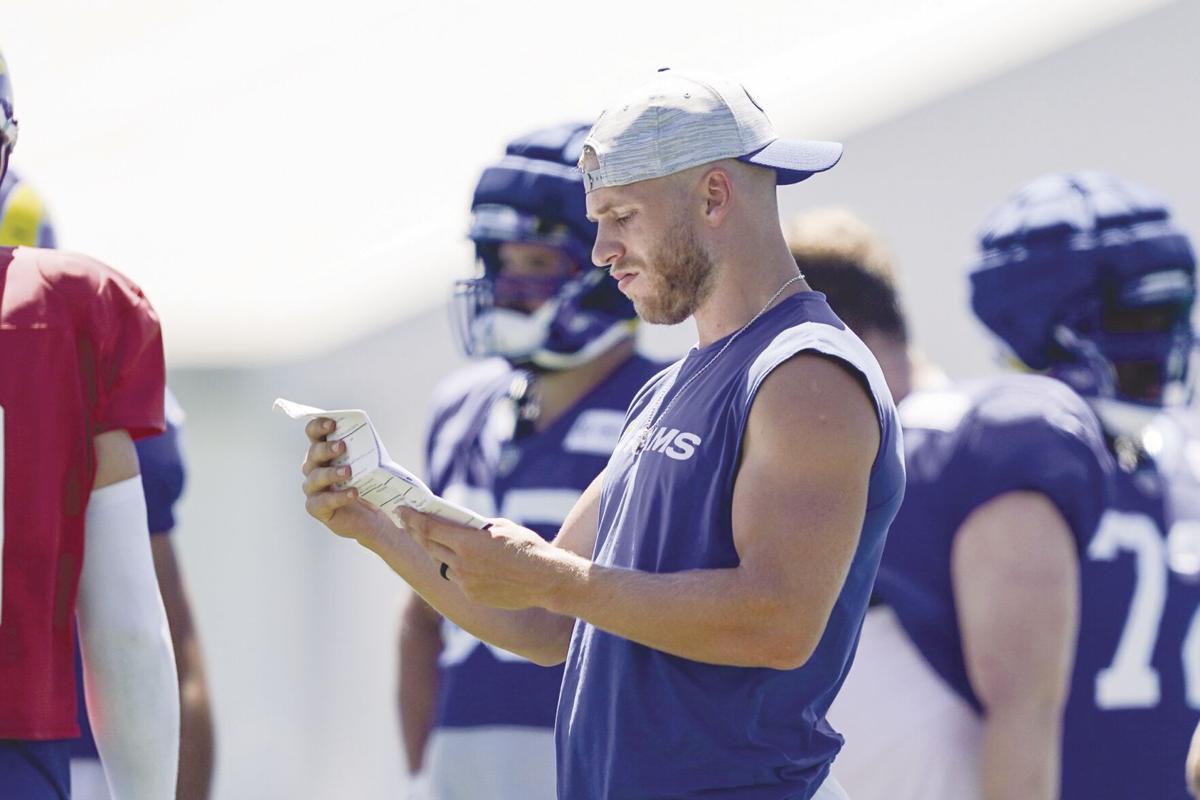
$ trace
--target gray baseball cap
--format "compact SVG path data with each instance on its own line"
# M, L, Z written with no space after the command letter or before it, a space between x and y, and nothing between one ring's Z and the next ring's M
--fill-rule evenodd
M793 184L836 165L842 156L841 143L780 139L762 108L740 83L716 75L688 74L665 69L599 116L584 143L585 158L590 148L600 165L593 170L583 170L586 191L662 177L699 165L729 158L776 170L778 184Z

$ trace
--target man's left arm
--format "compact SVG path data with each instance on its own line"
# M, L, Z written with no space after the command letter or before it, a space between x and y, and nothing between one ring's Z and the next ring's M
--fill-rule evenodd
M530 559L527 549L540 546L507 521L497 521L489 536L434 522L417 526L417 538L434 553L453 560L524 560L530 564L527 597L514 598L509 585L504 604L535 605L586 621L613 634L691 660L727 665L789 669L805 664L818 645L847 574L860 537L866 506L870 471L880 443L880 427L874 406L860 381L841 365L816 354L799 354L779 366L763 381L750 411L733 498L733 538L740 560L738 567L660 574L598 566L583 558L561 551ZM463 569L462 591L479 602L495 601L484 569Z

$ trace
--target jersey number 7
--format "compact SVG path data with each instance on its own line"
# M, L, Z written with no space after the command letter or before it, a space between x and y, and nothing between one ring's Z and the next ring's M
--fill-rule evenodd
M1126 620L1111 664L1096 675L1095 699L1100 709L1147 708L1158 705L1161 700L1159 675L1152 662L1162 617L1166 607L1169 584L1169 570L1166 544L1154 520L1143 514L1110 511L1105 513L1098 531L1088 549L1088 557L1095 561L1113 561L1121 550L1131 552L1135 555L1135 585ZM1189 707L1200 708L1200 613L1194 614L1181 644L1180 656Z

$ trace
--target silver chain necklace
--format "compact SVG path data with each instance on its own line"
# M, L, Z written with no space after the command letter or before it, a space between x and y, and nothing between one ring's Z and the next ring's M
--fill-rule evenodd
M646 417L646 422L637 432L633 451L636 456L644 450L656 421L664 418L679 397L683 395L691 384L703 374L732 344L737 338L770 308L788 286L805 278L802 272L784 282L763 307L745 324L733 333L717 353L683 384L683 385L659 415L658 410L666 394L670 389L683 365L682 360L676 365L669 378L665 379L656 393Z

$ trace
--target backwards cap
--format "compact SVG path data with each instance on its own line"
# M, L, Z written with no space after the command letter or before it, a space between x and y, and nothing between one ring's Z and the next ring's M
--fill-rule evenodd
M834 166L840 160L843 148L840 143L781 139L760 106L740 83L717 76L662 70L599 117L584 144L585 154L591 149L600 165L583 173L587 191L663 177L695 166L729 158L776 170L778 184L793 184Z

